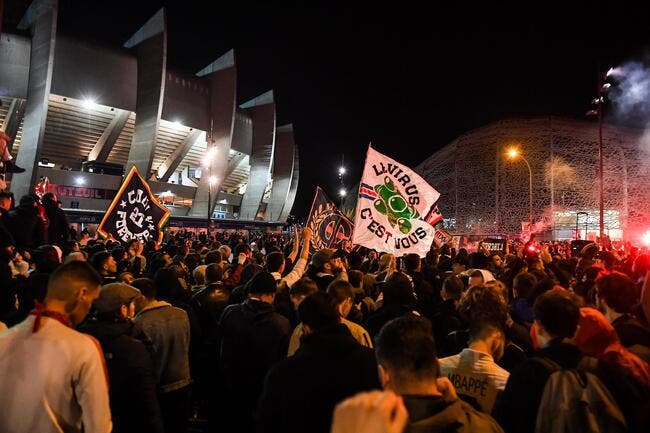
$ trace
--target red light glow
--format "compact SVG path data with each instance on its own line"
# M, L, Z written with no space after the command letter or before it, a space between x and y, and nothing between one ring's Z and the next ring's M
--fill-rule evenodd
M642 242L646 247L650 247L650 229L643 234L641 238Z

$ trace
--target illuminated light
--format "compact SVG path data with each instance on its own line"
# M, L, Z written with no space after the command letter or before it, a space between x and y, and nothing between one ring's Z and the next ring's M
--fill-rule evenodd
M341 190L340 188L339 194L341 197L345 197L347 193L346 194L346 190L342 188Z
M650 229L643 234L641 239L643 244L648 247L650 247Z
M171 122L173 126L177 129L181 129L183 128L183 124L177 119Z
M609 83L604 83L606 84L602 84L604 85L602 86L604 90L606 90L610 88L611 86L611 84Z
M338 169L339 176L340 175L344 175L346 172L346 168L342 166Z
M213 186L217 183L218 179L216 176L210 176L209 178L209 182L211 186Z
M82 100L82 106L86 109L92 109L96 108L98 104L97 103L95 99L90 97L87 97Z
M520 153L518 149L513 147L513 148L508 149L506 154L509 158L513 159L518 157Z
M75 178L75 183L78 185L84 185L86 182L85 178L84 178L80 176Z
M609 69L606 74L607 78L608 77L614 74L615 73L615 69L613 68L609 68Z
M536 249L534 245L530 245L528 248L529 251L534 252Z
M205 167L209 166L218 153L218 149L216 147L212 147L207 150L204 158L202 162L202 163Z

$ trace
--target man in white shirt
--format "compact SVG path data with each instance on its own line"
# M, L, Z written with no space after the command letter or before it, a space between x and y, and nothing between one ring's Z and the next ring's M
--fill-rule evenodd
M489 321L478 321L470 326L470 338L469 347L462 350L459 354L439 359L441 377L448 377L457 390L459 396L483 412L490 414L492 410L498 394L504 390L510 374L494 362L502 357L505 344L505 335L501 327Z
M112 428L108 395L107 376L102 352L98 342L92 337L75 331L74 327L84 319L99 294L101 278L89 264L79 261L74 261L58 267L50 277L44 305L38 304L27 319L10 329L0 332L0 370L2 374L0 381L0 432L22 433L73 432L96 433L109 433Z

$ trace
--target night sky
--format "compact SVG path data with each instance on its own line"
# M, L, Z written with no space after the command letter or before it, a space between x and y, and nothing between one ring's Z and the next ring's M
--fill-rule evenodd
M338 189L337 168L343 154L349 171L346 180L349 187L359 180L367 143L403 163L415 165L463 132L506 117L550 114L582 119L596 90L597 62L605 69L628 59L642 59L650 43L647 14L638 9L626 9L610 2L596 7L594 1L574 10L565 2L520 2L499 5L456 2L457 6L423 8L411 2L393 2L381 7L378 2L287 2L253 1L208 2L131 0L102 1L60 0L59 33L112 45L120 45L163 5L168 9L168 66L195 72L231 48L235 48L238 66L239 98L241 103L269 89L275 89L279 124L292 123L301 153L300 184L293 214L306 215L317 183L334 197ZM16 13L6 4L6 14Z

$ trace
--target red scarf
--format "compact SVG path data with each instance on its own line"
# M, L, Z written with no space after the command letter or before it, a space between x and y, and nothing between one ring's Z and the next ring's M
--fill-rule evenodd
M41 318L44 317L48 317L58 321L69 328L73 328L72 324L67 316L59 312L54 311L45 309L43 305L39 301L35 301L35 307L30 313L30 315L34 315L36 316L33 327L32 333L36 333L41 327L42 323Z

